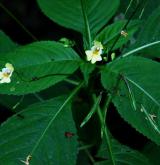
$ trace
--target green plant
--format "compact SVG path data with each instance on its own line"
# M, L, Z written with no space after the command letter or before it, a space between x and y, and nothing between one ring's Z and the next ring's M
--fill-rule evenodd
M51 165L55 164L60 165L83 165L87 164L106 165L154 165L153 157L158 159L158 155L151 157L147 155L145 151L142 153L121 144L112 136L106 124L106 120L107 114L110 104L114 104L121 117L139 132L156 144L160 145L160 79L159 73L160 65L158 61L160 54L160 26L159 26L160 14L159 1L151 2L158 7L148 16L147 20L143 20L143 11L147 5L147 1L140 2L135 0L128 1L124 17L127 19L120 20L116 17L121 9L123 12L123 5L120 6L120 0L100 0L37 0L39 6L46 16L61 26L72 29L80 33L83 39L83 49L74 41L64 38L59 41L38 41L22 46L15 43L4 33L0 31L0 66L2 70L0 72L0 83L1 103L16 113L1 125L0 136L0 163L5 165L30 164ZM51 99L43 99L41 91L44 90ZM68 87L66 92L63 92L66 86ZM90 152L94 149L95 153ZM130 9L134 11L129 13ZM84 158L79 161L80 157Z

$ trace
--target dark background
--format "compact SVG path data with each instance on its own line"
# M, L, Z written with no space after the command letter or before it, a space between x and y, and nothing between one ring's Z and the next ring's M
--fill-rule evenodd
M21 22L37 39L38 40L57 40L63 37L69 38L71 39L75 39L75 40L80 38L80 34L78 33L73 32L73 31L57 25L57 24L50 20L44 15L42 13L38 7L37 1L33 0L12 0L14 1L6 0L1 0L0 2ZM17 24L15 20L10 17L1 7L0 10L0 28L9 36L16 42L20 44L26 44L34 41L34 39L30 36Z
M0 3L4 5L16 18L18 20L34 35L37 40L56 40L56 41L63 37L65 37L74 40L79 43L83 40L80 34L71 30L65 28L58 25L45 16L40 10L35 0L1 0ZM108 114L109 118L107 118L107 122L112 133L121 143L126 144L133 148L138 149L142 149L143 147L148 141L144 136L135 131L135 129L131 128L127 123L123 121L115 109L113 105L112 104ZM3 9L1 5L0 6L0 29L3 31L15 42L22 45L30 43L34 41L35 41L35 39L26 33L22 27ZM13 112L9 111L9 110L2 106L0 108L0 121L1 123L7 119L7 118L13 114Z

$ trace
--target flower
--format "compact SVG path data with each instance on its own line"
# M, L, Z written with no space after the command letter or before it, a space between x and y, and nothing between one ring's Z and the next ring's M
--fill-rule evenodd
M3 70L0 72L0 83L10 83L11 81L11 79L10 79L14 70L14 68L12 64L8 63L6 63L5 66L6 67L1 69Z
M122 36L127 37L128 35L128 33L122 30L121 33Z
M100 43L102 42L94 41L94 44L91 48L91 50L86 50L85 52L87 56L87 61L91 61L92 65L93 64L97 61L101 61L102 60L101 53L102 55L103 45Z

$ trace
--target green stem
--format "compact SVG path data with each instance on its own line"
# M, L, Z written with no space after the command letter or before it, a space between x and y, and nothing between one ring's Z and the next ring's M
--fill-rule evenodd
M93 164L95 164L95 160L94 159L90 153L86 148L85 151L85 152L92 163Z
M113 165L116 165L114 157L112 150L111 141L109 135L109 133L106 127L104 131L105 135L105 136L108 146L109 153L111 161Z
M140 7L142 5L138 4L137 5L135 9L128 19L123 28L121 29L125 30L128 26L128 25L136 13ZM119 33L119 34L113 43L109 51L110 52L111 52L119 40L121 36L121 33Z
M87 144L89 145L84 145L78 148L79 152L81 150L84 150L90 148L94 146L93 144Z
M20 99L12 108L12 110L14 110L23 102L24 96L24 94Z
M126 16L127 13L132 4L133 0L131 0L125 12L124 16Z
M84 19L85 25L85 29L87 34L87 38L89 46L90 49L92 44L90 43L92 42L90 28L87 16L86 11L86 7L85 9L86 5L86 1L85 0L81 0L82 11Z
M88 149L89 148L93 146L92 144L92 146L90 145L91 146L87 145L90 146L86 148L86 147L81 149L81 150L85 150L84 151L92 163L93 164L95 164L95 160L94 159L90 153ZM83 145L83 144L80 140L80 145ZM83 147L85 146L81 146Z
M32 94L41 102L45 101L44 100L39 94L35 93Z
M106 100L102 110L103 113L104 111L104 115L102 129L102 133L103 135L103 131L105 130L106 121L107 111L110 103L112 99L112 97L109 93L107 100Z
M137 48L133 50L128 52L121 56L122 57L126 57L132 54L140 51L146 48L148 48L155 45L160 44L160 41L156 41L151 43L150 43Z
M116 165L115 162L114 155L113 155L111 142L108 130L105 124L104 129L104 133L108 148L109 154L110 159L112 163L112 165ZM101 111L100 107L98 107L98 114L100 121L103 126L104 123L104 118ZM112 98L111 95L109 95L104 108L105 108L106 112L107 115L107 111Z
M158 134L160 134L160 130L159 129L156 125L155 121L151 118L150 114L148 114L148 113L142 104L141 107L142 112L144 112L147 118L151 125L155 130Z
M78 83L77 81L66 78L64 81L65 81L76 86L79 85L79 81Z
M83 85L84 83L85 82L81 82L71 93L65 101L61 106L59 109L49 122L47 126L40 137L37 141L35 145L30 153L30 155L33 155L36 150L44 137L48 130L52 124L53 122L63 109L66 105L80 89Z
M13 14L1 3L0 2L0 7L14 20L15 20L18 25L30 36L33 40L38 41L38 39L25 27Z
M96 98L95 94L93 97L95 97L94 103L92 108L91 109L91 110L88 114L84 119L81 124L80 127L83 127L90 119L96 111L98 106L99 106L100 102L101 102L102 94L101 92L97 98Z

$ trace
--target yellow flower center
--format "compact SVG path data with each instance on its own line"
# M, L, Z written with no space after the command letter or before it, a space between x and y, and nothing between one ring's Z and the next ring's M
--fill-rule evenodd
M93 52L93 56L95 56L99 55L100 48L98 46Z
M4 72L3 75L3 77L8 78L10 76L11 72Z

